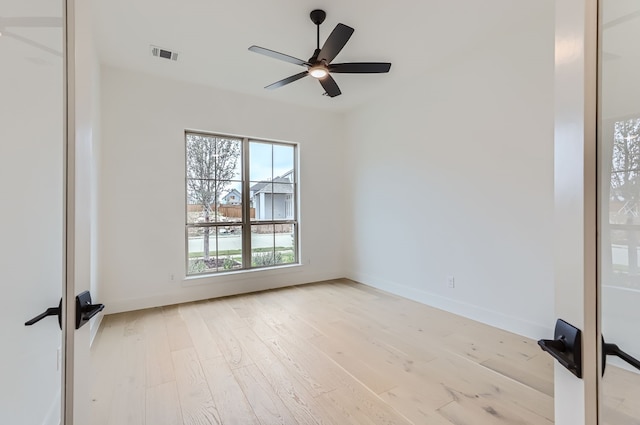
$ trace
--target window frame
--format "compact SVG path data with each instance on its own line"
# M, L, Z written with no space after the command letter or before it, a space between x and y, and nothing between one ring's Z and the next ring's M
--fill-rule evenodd
M184 202L185 214L184 218L185 230L185 278L192 278L206 277L250 272L265 269L276 269L300 265L299 228L300 230L299 204L300 200L299 187L299 144L294 142L287 142L244 136L240 136L185 129L184 135L185 161L185 191ZM240 141L240 163L241 197L242 219L236 222L224 222L216 221L200 223L189 222L189 188L188 141L189 135L236 140ZM272 153L271 170L271 180L263 182L274 184L273 146L285 146L293 149L293 168L290 172L292 176L292 209L293 215L291 219L274 219L273 196L271 204L271 219L267 220L251 219L251 190L252 182L250 178L251 167L250 160L250 147L252 142L270 144ZM217 259L219 228L232 227L240 227L241 233L242 260L240 268L230 269L222 269L218 265L216 270L206 270L202 272L190 272L189 229L206 228L214 229L212 233L216 236L214 244ZM288 263L259 266L252 266L253 251L251 247L252 227L259 225L288 225L292 226L292 239L293 261ZM275 258L276 246L274 238L273 253ZM213 202L220 204L222 197ZM216 205L215 218L218 214L218 205Z

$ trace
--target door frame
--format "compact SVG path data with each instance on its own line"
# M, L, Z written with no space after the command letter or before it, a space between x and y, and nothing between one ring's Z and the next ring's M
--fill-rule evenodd
M61 425L73 425L74 409L74 371L75 301L75 156L76 134L75 105L75 0L63 0L63 22L64 92L64 139L63 162L64 185L63 202L63 238L64 242L63 255L62 326L62 354Z
M598 283L597 186L598 51L598 18L599 0L557 0L555 4L555 89L554 174L555 235L554 239L556 315L582 329L583 379L579 379L555 362L555 424L560 425L580 424L598 425L599 378L601 374L600 357L600 312Z

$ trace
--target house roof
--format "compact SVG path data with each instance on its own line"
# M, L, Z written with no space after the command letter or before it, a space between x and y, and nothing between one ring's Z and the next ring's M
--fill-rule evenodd
M229 196L234 195L240 197L241 195L239 191L234 188L235 189L231 189L228 193L224 195L222 199L227 199Z
M251 188L255 195L259 193L268 193L285 194L289 194L293 193L293 184L291 183L273 182L275 183L267 182L265 183L258 183Z

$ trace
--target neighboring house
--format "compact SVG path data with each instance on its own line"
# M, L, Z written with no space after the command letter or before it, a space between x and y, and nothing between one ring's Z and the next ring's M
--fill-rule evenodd
M255 207L255 218L258 220L268 220L289 219L293 218L293 193L294 189L293 180L293 171L289 171L283 175L275 178L269 182L262 182L254 184L250 189L250 197L253 209Z
M221 204L230 205L240 205L241 203L241 195L239 191L235 189L231 189L227 194L223 196L221 200Z

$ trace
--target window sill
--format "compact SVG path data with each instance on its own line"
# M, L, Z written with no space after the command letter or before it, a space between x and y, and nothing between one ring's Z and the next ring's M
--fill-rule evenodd
M269 267L234 271L219 273L205 274L185 277L182 283L183 287L193 286L197 285L214 284L223 279L224 282L254 278L256 273L267 276L292 273L301 272L303 264L297 263L298 264L293 264L274 267Z

